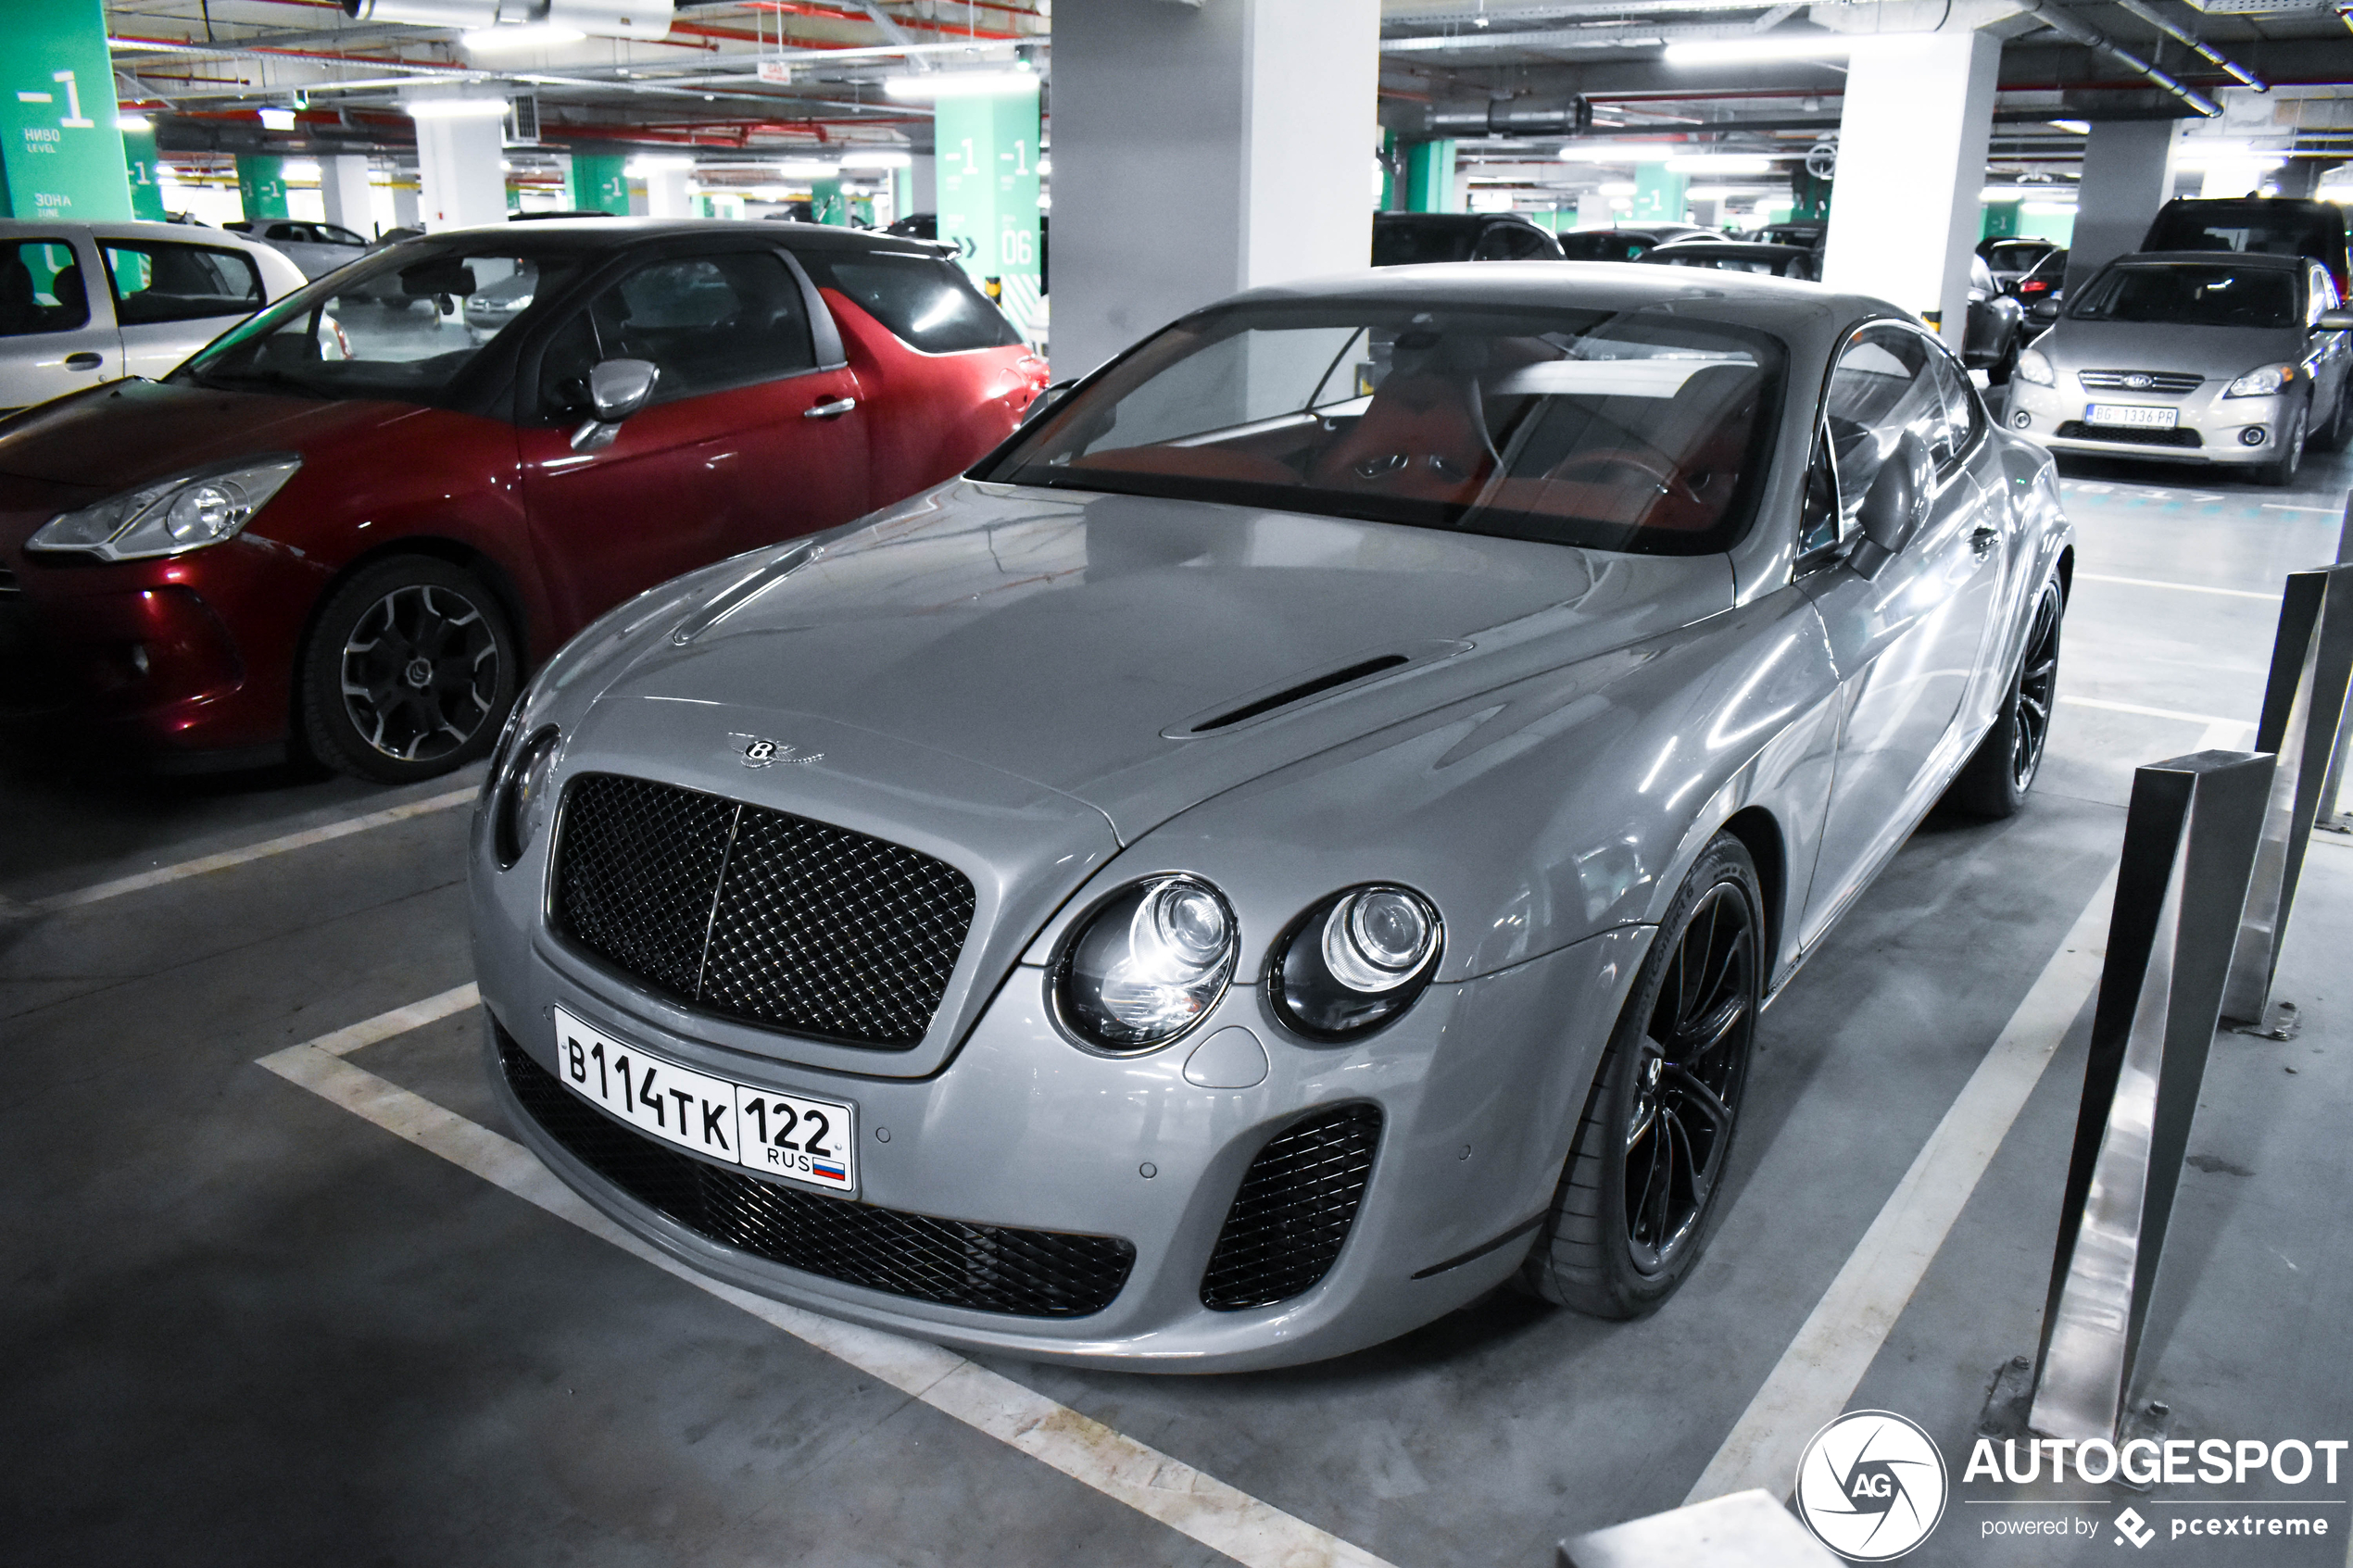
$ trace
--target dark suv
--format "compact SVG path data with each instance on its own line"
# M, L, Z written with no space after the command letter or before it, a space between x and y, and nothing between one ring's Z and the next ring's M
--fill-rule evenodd
M1562 246L1551 232L1517 214L1464 214L1384 212L1374 215L1371 265L1378 267L1447 262L1562 258Z
M2139 249L2143 251L2217 251L2306 257L2326 267L2342 296L2349 288L2347 227L2343 210L2333 202L2297 199L2248 197L2219 200L2178 199L2167 202L2151 223Z

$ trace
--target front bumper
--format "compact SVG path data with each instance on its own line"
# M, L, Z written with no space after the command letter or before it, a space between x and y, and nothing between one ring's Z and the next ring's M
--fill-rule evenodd
M2212 379L2188 395L2176 397L2154 391L2087 390L2076 386L2073 372L2061 370L2058 387L2044 387L2014 375L2005 421L2010 428L2054 450L2121 458L2221 466L2256 466L2276 460L2290 412L2302 407L2300 393L2230 398L2221 395L2229 379ZM2176 420L2174 430L2159 434L2087 422L2086 414L2094 403L2173 409Z
M1599 1055L1651 936L1650 928L1621 928L1489 976L1431 987L1402 1019L1356 1047L1312 1047L1284 1035L1260 988L1237 984L1207 1019L1176 1045L1135 1058L1097 1057L1069 1045L1050 1019L1044 971L1018 966L942 1070L924 1080L851 1076L725 1048L659 1022L631 985L511 918L475 879L477 977L491 1021L484 1033L493 1084L522 1139L569 1185L628 1229L707 1274L798 1306L956 1347L1123 1370L1208 1373L1322 1360L1393 1337L1477 1298L1514 1272L1551 1200ZM544 1071L558 1070L550 1012L558 1006L611 1035L717 1077L858 1106L862 1205L970 1224L1124 1238L1135 1248L1134 1266L1110 1304L1083 1317L1029 1317L937 1304L786 1267L679 1223L592 1169L527 1110L499 1062L500 1035ZM1270 1307L1214 1311L1202 1303L1202 1277L1247 1170L1270 1139L1320 1108L1376 1106L1383 1123L1370 1173L1337 1261L1317 1284ZM1270 1060L1265 1080L1248 1089L1201 1088L1184 1076L1190 1052L1214 1031L1238 1023L1252 1029Z

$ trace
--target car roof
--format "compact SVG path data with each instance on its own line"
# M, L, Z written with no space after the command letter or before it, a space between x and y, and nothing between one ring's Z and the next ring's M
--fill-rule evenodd
M431 232L413 243L444 243L539 245L550 242L577 241L585 249L611 250L672 238L719 236L733 232L763 244L785 234L792 245L801 248L880 251L936 257L940 254L936 244L875 231L861 231L807 222L770 220L754 223L733 220L679 220L607 217L550 219L518 227L506 222Z
M2220 250L2182 250L2132 253L2116 258L2116 265L2223 264L2235 268L2288 270L2322 264L2315 258L2300 255Z
M54 222L33 220L0 220L0 234L8 236L50 233L82 233L103 238L170 240L183 244L201 242L241 247L264 248L244 233L204 226L145 220L131 220L98 222Z

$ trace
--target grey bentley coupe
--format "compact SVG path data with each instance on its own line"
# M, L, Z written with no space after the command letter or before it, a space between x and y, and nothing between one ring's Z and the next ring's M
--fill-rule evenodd
M966 1348L1130 1369L1204 1372L1301 1362L1383 1341L1510 1282L1550 1301L1619 1319L1655 1308L1692 1271L1721 1203L1759 1012L1937 801L1994 817L2016 811L2043 759L2073 549L2047 454L1994 426L1956 358L1919 323L1877 301L1769 278L1556 263L1397 269L1246 294L1183 318L1084 379L967 474L849 526L684 576L608 614L547 662L508 722L477 813L471 897L492 1075L519 1134L562 1178L629 1229L713 1276L824 1312Z

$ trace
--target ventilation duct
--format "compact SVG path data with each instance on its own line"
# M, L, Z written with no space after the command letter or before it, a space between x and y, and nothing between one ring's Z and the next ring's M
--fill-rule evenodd
M494 25L499 20L500 0L341 0L346 15L361 21L441 27L476 28ZM519 4L509 8L520 9Z
M501 25L550 24L594 36L657 41L668 35L673 10L673 0L341 0L344 11L357 20L447 28L479 29Z
M1406 104L1396 113L1391 129L1405 137L1566 136L1581 134L1590 130L1592 120L1591 102L1579 94L1562 100L1546 101L1514 99L1472 105L1440 105Z

